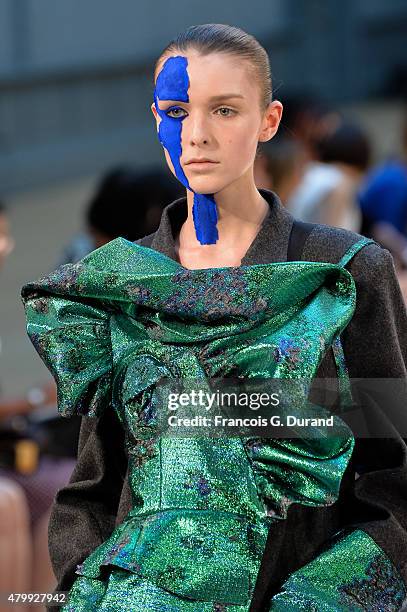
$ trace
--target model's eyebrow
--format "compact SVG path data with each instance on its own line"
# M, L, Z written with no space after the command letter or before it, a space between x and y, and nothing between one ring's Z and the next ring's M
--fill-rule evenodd
M244 96L240 94L230 93L228 94L223 94L211 97L210 100L210 101L214 102L219 101L226 99L237 98L243 99L245 97Z
M235 99L244 99L244 96L240 94L234 93L225 93L227 94L223 94L215 96L210 97L209 100L211 102L219 102L224 100ZM164 100L159 99L159 102L179 102L176 100ZM186 102L184 102L184 104L189 104Z

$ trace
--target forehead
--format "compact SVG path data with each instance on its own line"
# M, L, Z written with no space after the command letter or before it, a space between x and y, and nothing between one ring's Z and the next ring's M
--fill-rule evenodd
M236 93L248 98L253 94L255 87L251 78L249 62L231 54L225 53L213 53L202 55L194 50L183 53L172 53L163 57L157 69L156 78L165 68L165 63L168 58L173 57L185 58L186 61L178 63L181 71L185 67L189 79L188 95L190 100L218 95L225 93ZM169 73L167 77L175 79L177 75Z

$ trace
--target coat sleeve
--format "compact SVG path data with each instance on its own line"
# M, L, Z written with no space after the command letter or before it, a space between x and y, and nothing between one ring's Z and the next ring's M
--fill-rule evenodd
M307 609L319 611L401 610L407 595L407 449L405 440L407 417L406 367L407 361L407 315L390 253L373 243L361 250L348 265L356 284L357 304L354 316L341 337L350 377L361 379L388 379L390 394L382 392L365 381L364 414L370 437L356 437L350 468L356 472L352 499L346 500L346 514L343 528L319 550L315 558L287 578L280 592L273 597L270 611ZM394 393L393 382L399 391Z
M87 299L73 295L65 296L51 292L43 283L30 283L22 288L22 297L27 319L27 332L35 348L55 379L57 386L58 411L62 416L81 415L82 419L76 464L68 484L57 492L51 511L48 534L50 558L57 581L56 590L69 590L76 578L75 571L77 566L110 535L114 527L127 467L123 428L111 403L112 354L110 336L110 312L97 300Z
M69 590L77 576L75 572L76 566L83 562L88 555L108 538L114 529L120 499L127 468L127 457L124 450L124 431L114 411L107 410L100 419L82 418L78 449L77 463L68 484L57 492L51 512L48 532L50 557L57 581L56 590Z

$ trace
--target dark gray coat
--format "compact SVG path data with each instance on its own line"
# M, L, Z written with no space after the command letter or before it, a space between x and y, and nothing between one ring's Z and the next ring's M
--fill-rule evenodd
M389 556L407 584L407 447L401 435L392 433L391 407L383 400L372 404L372 413L379 415L381 431L389 436L375 439L357 439L353 455L342 481L339 500L331 506L314 508L296 504L290 508L287 519L274 525L271 530L254 595L252 610L267 610L271 596L277 592L288 575L317 556L319 548L345 525L356 525L369 533ZM69 590L75 578L75 567L110 535L116 524L121 522L131 507L130 492L126 478L127 463L122 429L113 411L106 410L99 420L83 417L78 448L78 461L69 484L56 494L49 526L49 546L52 563L58 582L57 590ZM407 316L390 253L376 244L371 244L360 250L347 266L356 281L357 305L354 316L341 336L350 378L406 378L407 350ZM288 242L293 220L274 193L260 190L270 205L270 211L253 243L242 260L242 265L247 265L286 261ZM318 224L307 238L302 255L302 260L337 262L349 246L361 238L359 234ZM187 215L186 199L182 197L165 208L158 231L137 242L175 259L174 239ZM318 376L336 378L336 372L331 351L324 356ZM400 400L401 410L407 411L407 395Z

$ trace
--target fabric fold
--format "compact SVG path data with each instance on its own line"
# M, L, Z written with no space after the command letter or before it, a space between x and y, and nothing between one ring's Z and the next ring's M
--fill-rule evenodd
M145 516L131 516L115 530L114 534L85 560L77 569L76 574L97 579L102 578L105 567L109 565L120 567L147 579L167 591L201 601L208 601L208 595L225 604L248 604L254 567L250 560L253 555L252 549L256 546L255 537L247 518L229 513L180 509L169 510Z

